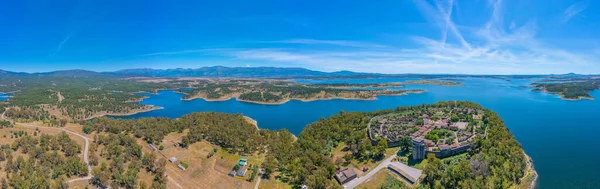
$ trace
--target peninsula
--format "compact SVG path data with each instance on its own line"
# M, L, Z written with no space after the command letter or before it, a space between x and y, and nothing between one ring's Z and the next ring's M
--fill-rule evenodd
M187 79L165 80L139 80L142 81L150 81L169 84L183 87L176 91L185 95L182 100L190 100L200 98L210 101L221 101L235 98L240 101L253 103L266 104L281 104L291 100L307 101L337 99L374 100L379 96L402 95L412 93L421 93L427 91L418 89L412 90L406 90L388 89L391 87L402 87L409 84L424 84L433 85L456 86L462 85L460 83L444 81L430 80L420 80L403 82L383 83L361 84L308 84L285 80L259 79L211 79L201 78L195 79L185 78Z
M562 99L567 100L580 100L585 99L594 100L594 97L589 94L589 92L600 89L600 79L593 79L589 78L591 79L587 79L572 81L567 81L544 83L535 83L531 84L534 89L531 91L538 92L546 92L559 95Z

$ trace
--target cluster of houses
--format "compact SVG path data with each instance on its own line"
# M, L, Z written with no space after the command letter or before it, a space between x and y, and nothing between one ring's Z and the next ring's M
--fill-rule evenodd
M371 128L372 135L375 136L371 138L381 137L391 142L399 141L402 137L408 135L413 131L411 131L415 126L416 118L408 116L388 116L380 118L373 119L373 124Z
M462 153L469 149L473 140L476 135L474 132L467 130L469 123L467 122L455 122L450 125L450 117L446 116L442 117L439 121L432 121L426 113L423 117L423 125L419 130L411 135L413 147L413 159L418 160L425 159L427 154L431 153L440 158L446 157ZM454 131L458 139L454 141L447 142L444 140L452 140L447 138L436 142L425 138L427 134L435 128L446 129ZM469 108L463 111L468 115L471 115L475 110Z
M375 123L369 127L369 136L373 140L378 137L382 137L388 141L388 145L392 147L400 145L400 139L408 135L413 142L413 159L419 160L425 158L427 154L432 153L440 158L449 156L464 152L469 148L472 141L476 136L476 133L471 130L469 126L469 122L452 120L450 116L444 116L433 118L428 115L428 112L421 112L423 115L387 116L379 117L372 120ZM441 140L434 141L427 139L426 135L435 129L445 130L449 132L453 132L453 135L445 136L439 136ZM469 108L463 109L455 109L451 111L459 113L464 119L464 115L471 116L475 119L481 119L482 116L477 113L477 110ZM421 116L423 120L419 120ZM473 127L480 127L475 125Z

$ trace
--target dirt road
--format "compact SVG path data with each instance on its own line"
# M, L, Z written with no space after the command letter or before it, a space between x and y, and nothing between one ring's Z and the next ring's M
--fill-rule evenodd
M89 139L81 134L70 131L63 128L53 127L49 127L32 124L26 123L17 123L15 124L20 125L26 127L32 127L44 129L60 130L65 132L79 137L83 139L84 139L85 143L84 154L84 162L87 166L88 170L88 176L81 178L77 178L69 180L66 182L69 183L79 181L89 180L93 178L92 171L92 169L89 163L88 157L89 151ZM3 112L1 116L3 120L8 120L4 117L6 112Z

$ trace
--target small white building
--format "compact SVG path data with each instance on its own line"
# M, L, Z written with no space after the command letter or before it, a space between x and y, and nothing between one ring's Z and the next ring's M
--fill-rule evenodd
M185 171L186 169L183 165L179 164L178 166L180 169Z
M150 148L154 151L158 151L158 149L155 145L151 144L148 144Z
M169 160L172 164L173 163L177 161L177 158L176 157L173 157L169 158Z

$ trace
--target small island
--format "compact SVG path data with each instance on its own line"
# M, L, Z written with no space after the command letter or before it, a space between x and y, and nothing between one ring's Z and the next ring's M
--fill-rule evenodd
M589 93L589 92L600 89L600 80L596 79L588 79L580 81L574 81L551 83L535 83L531 84L533 88L532 92L546 92L559 95L562 99L567 100L580 100L585 99L594 100L594 98Z
M462 86L465 84L458 82L452 81L434 80L409 80L401 83L405 85L412 84L429 85L433 85L450 86Z

